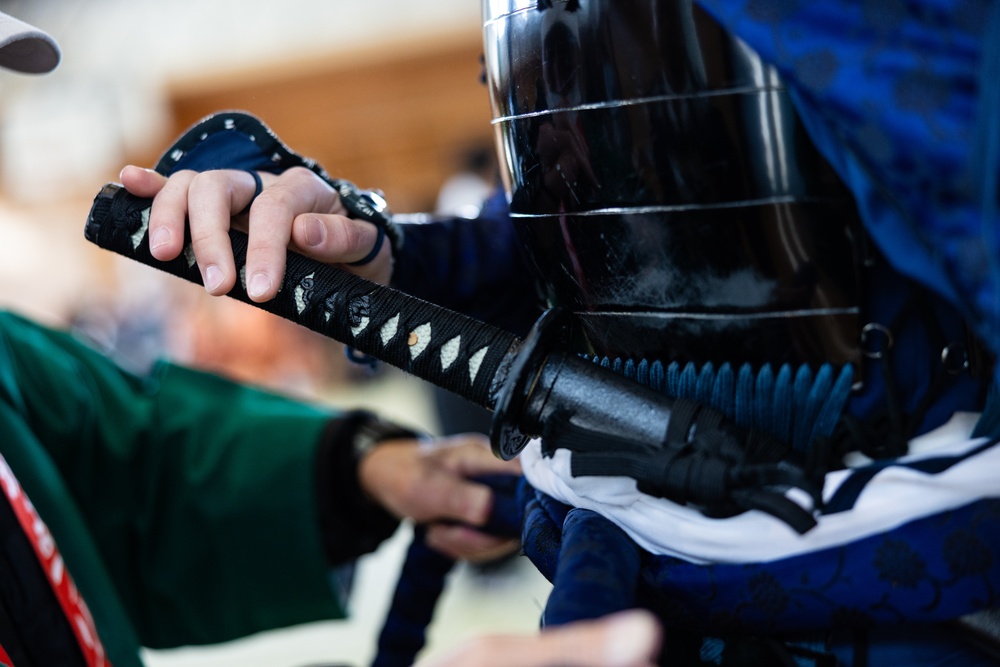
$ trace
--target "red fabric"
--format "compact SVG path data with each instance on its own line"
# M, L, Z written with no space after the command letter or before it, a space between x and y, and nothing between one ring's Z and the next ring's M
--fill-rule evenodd
M0 667L15 667L12 661L7 654L2 645L0 645Z
M53 537L22 489L4 458L0 454L0 487L6 495L25 534L30 542L77 640L86 663L90 667L110 667L104 648L100 641L91 615L67 570ZM0 646L0 660L4 660L7 667L14 667L6 653Z

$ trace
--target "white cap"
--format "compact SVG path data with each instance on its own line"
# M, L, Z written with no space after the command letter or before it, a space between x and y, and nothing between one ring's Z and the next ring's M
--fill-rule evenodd
M61 55L58 45L50 35L34 27L8 15L0 12L0 67L27 74L40 74L50 72L58 65Z

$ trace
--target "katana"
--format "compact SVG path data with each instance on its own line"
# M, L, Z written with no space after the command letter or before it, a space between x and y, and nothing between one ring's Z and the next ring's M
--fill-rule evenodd
M598 373L605 388L588 396L588 402L599 406L615 402L618 408L594 417L599 420L629 414L628 423L655 423L658 433L630 433L645 440L661 440L669 414L662 395L586 361L551 349L561 316L553 310L522 341L515 334L290 251L283 280L275 299L260 304L249 299L245 283L247 235L238 229L229 229L239 279L228 296L290 320L363 353L452 392L495 413L493 438L494 453L505 459L515 458L530 436L540 436L547 405L555 398L560 405L575 405L577 397L565 396L566 382L559 382L560 375L584 373L588 378L578 378L591 393L595 387L588 377ZM204 284L189 241L176 259L165 263L152 257L147 239L151 199L136 197L116 183L107 184L96 197L85 228L85 238L99 246L187 280Z
M810 512L784 497L781 490L795 485L818 499L818 491L804 474L780 461L785 448L775 447L774 440L725 422L710 410L673 398L567 351L568 315L559 309L545 312L524 339L488 324L288 250L284 278L275 299L260 304L251 300L245 288L247 234L232 227L229 232L239 279L228 296L294 322L456 394L493 412L490 441L495 454L506 461L515 458L531 438L539 437L550 450L562 447L572 450L574 474L632 476L642 491L705 508L718 515L736 514L752 507L773 513L803 532L816 523ZM96 196L85 227L85 238L99 246L200 285L202 277L189 241L179 257L166 262L153 258L148 247L148 224L152 200L131 195L118 183L107 183Z

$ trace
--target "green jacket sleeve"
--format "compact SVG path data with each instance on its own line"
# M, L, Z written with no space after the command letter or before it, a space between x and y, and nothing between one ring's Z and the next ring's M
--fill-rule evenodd
M147 377L133 376L67 334L44 329L12 314L0 314L0 397L23 418L61 474L144 645L154 647L223 641L260 630L343 615L343 607L330 588L316 510L315 461L320 437L332 418L332 412L163 362Z

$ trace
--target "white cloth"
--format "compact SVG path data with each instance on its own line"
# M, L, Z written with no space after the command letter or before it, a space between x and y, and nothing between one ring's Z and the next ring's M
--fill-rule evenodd
M571 477L570 472L570 452L561 448L550 459L541 455L540 441L531 442L520 455L525 476L533 487L571 506L593 510L620 526L643 548L655 554L675 556L694 563L737 563L764 562L803 554L855 541L987 497L1000 497L1000 445L988 448L934 475L892 465L877 473L861 492L853 509L841 513L819 516L817 526L802 536L773 516L754 510L726 519L711 519L688 507L638 492L635 481L627 477ZM944 425L911 441L909 454L902 461L963 454L986 442L969 437L979 415L960 412ZM854 468L829 473L825 480L823 497L828 500L852 472L867 465L867 461L857 461Z

